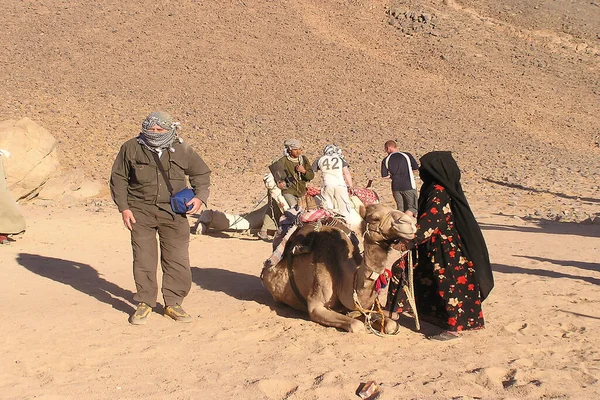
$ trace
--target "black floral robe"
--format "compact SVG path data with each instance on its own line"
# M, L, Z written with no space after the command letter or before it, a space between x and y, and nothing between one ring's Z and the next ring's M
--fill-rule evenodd
M484 322L481 306L480 293L472 262L465 257L462 250L463 246L460 236L454 226L454 220L450 205L451 200L442 186L435 185L427 200L425 207L421 207L418 223L416 256L414 270L415 298L420 318L450 331L458 331L483 328ZM393 277L388 295L388 309L399 312L407 311L407 303L401 289L402 282L405 278L405 258L397 261L392 268Z

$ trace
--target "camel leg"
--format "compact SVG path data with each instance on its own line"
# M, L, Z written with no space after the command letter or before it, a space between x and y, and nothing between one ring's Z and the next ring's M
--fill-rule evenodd
M311 320L326 326L331 326L345 330L354 333L366 332L364 328L364 324L360 321L341 314L331 310L320 304L319 305L309 304L308 307L309 315Z

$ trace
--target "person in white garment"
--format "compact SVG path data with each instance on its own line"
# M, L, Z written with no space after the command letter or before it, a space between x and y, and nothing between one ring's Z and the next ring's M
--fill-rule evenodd
M323 148L323 154L313 165L313 171L321 171L323 179L321 193L322 197L326 200L328 208L337 212L348 219L350 213L353 208L349 195L349 190L352 191L352 179L348 164L344 157L340 148L333 144L329 144Z
M10 152L7 150L0 149L0 245L7 244L13 239L9 239L9 235L19 234L25 231L26 227L25 219L21 213L19 207L10 192L6 180L3 159L10 157Z

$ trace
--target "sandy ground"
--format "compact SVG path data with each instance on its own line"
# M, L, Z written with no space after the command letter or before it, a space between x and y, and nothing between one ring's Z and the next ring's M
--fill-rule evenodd
M182 137L199 152L213 171L210 207L229 212L247 211L265 193L261 178L286 137L303 138L306 156L313 162L327 142L342 145L358 186L378 176L384 141L394 139L417 158L432 150L452 150L462 170L463 184L488 241L497 284L483 308L488 328L451 342L429 342L407 317L399 337L382 339L371 335L352 335L312 323L299 314L274 302L259 280L262 262L270 254L270 245L247 235L194 236L191 245L194 284L184 307L197 318L192 324L178 324L155 311L145 327L128 325L134 288L129 238L117 211L104 200L77 207L44 202L23 206L29 227L25 235L9 246L0 246L0 284L5 316L0 321L0 399L355 399L358 385L371 379L383 384L383 399L432 399L599 398L600 359L599 348L600 225L569 224L599 217L600 191L600 80L600 8L598 1L386 0L175 1L105 0L98 2L51 0L3 0L0 50L1 120L31 118L56 136L63 173L78 172L107 186L110 167L121 143L138 134L140 121L152 110L167 110L182 122ZM388 183L376 180L373 186L386 202L392 201Z
M196 318L191 324L179 324L161 315L160 308L152 314L146 327L127 324L134 288L128 232L122 227L118 213L112 208L77 207L57 209L29 205L22 208L30 224L26 235L0 250L1 277L4 317L0 321L3 339L0 345L0 397L5 399L136 398L169 399L355 399L359 383L372 380L382 384L382 399L422 399L599 398L600 352L597 346L600 330L598 303L600 232L598 226L561 223L536 224L517 218L487 213L477 214L489 246L497 285L484 305L487 328L451 342L427 341L407 317L403 317L404 328L396 338L380 338L370 334L354 335L315 324L289 308L275 303L259 281L261 263L270 253L270 244L242 235L192 236L191 248L193 287L184 307Z
M140 123L151 110L166 110L182 123L181 136L199 152L213 171L212 207L246 206L265 193L261 180L271 160L279 157L286 137L303 138L305 155L313 162L328 142L340 145L360 185L378 175L384 141L398 139L401 148L418 158L433 150L453 150L467 184L491 199L497 212L581 221L597 212L582 200L600 198L600 79L600 8L597 1L511 0L327 0L233 1L163 0L151 4L140 0L105 0L93 5L81 0L3 0L2 11L6 17L0 27L4 45L0 47L0 120L29 117L56 136L61 164L66 173L75 170L105 184L120 144L139 133Z

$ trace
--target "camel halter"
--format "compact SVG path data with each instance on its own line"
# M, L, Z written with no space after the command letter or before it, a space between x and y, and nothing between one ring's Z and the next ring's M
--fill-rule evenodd
M397 210L390 210L384 217L377 225L375 230L371 227L375 224L367 222L367 225L364 236L371 235L371 232L375 232L382 236L384 240L382 241L378 241L371 238L373 242L383 247L383 243L384 244L389 247L392 244L399 242L401 238L391 238L382 230L382 226L387 222L389 218L391 218L392 213Z
M391 333L384 333L386 318L378 298L377 296L374 302L370 309L365 309L360 302L356 288L356 277L358 270L354 272L353 285L353 300L357 311L350 312L350 314L358 312L355 316L349 315L355 318L361 314L365 316L365 326L374 334L381 337L388 337L397 335L400 330L400 325L397 321L397 326L395 331ZM408 268L408 286L404 284L402 288L406 294L407 300L413 311L413 316L417 331L420 331L420 324L414 292L414 281L412 255L412 251L409 250L404 252L401 257L407 256L407 261L406 268ZM381 326L379 330L373 328L372 315L377 313L381 318ZM372 279L371 276L366 279Z
M361 304L359 300L356 288L356 276L358 270L354 273L353 292L353 299L355 306L360 314L364 315L365 319L365 324L370 332L378 336L385 337L393 336L398 334L401 326L397 323L397 329L390 334L384 332L386 318L377 296L370 309L365 309ZM412 266L412 252L408 251L402 254L402 258L406 253L408 258L407 262L409 285L402 288L406 295L407 299L413 310L413 314L417 330L420 330L420 326L414 293L414 282ZM390 210L373 230L373 224L367 222L367 225L364 236L370 236L371 232L375 232L382 236L384 240L380 241L374 240L370 238L373 242L381 247L390 247L391 244L399 242L401 238L390 238L381 228L387 221L395 210ZM381 318L381 326L380 330L376 330L372 325L372 314L378 314ZM366 278L374 280L379 276L375 277L376 273L365 264L365 268L372 273Z
M368 329L369 331L377 336L384 337L396 336L400 331L400 325L397 324L395 331L391 333L385 333L385 325L386 318L377 296L370 309L365 309L360 302L356 288L356 277L358 272L358 268L354 273L353 282L353 301L357 310L349 313L349 317L355 318L362 314L365 319L364 324ZM378 330L373 327L373 314L378 315L381 321L380 329ZM367 277L367 279L372 279L371 277Z

